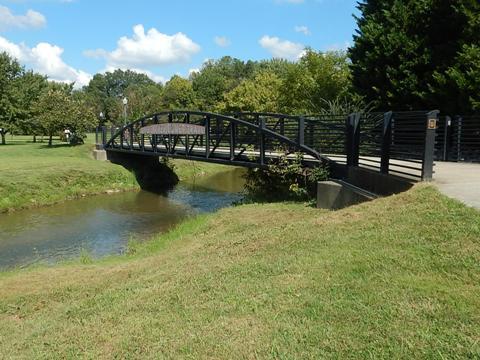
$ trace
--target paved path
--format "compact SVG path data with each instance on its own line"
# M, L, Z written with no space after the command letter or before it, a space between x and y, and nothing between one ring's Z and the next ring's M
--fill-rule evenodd
M480 164L466 163L457 163L437 162L435 165L434 184L436 184L440 191L449 197L457 199L470 206L480 209Z

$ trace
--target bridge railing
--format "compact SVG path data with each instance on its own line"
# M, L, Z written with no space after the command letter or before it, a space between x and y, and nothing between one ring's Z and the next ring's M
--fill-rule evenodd
M441 116L440 118L436 141L436 159L443 161L453 161L480 162L480 113L466 116Z
M322 160L333 161L337 164L353 167L361 167L385 174L390 174L416 180L428 180L432 178L436 127L439 117L438 111L356 113L352 114L295 116L282 114L262 113L237 113L230 116L209 113L186 111L169 111L145 117L121 129L111 130L103 129L100 136L104 147L121 151L139 151L156 155L174 155L202 159L213 159L241 165L267 165L280 151L289 154L299 151L314 161ZM148 125L164 123L185 123L199 125L205 128L204 135L156 135L142 134L139 130Z
M121 151L139 151L153 154L204 158L219 161L223 160L236 163L265 165L281 153L291 154L298 151L308 155L313 162L321 160L320 154L295 138L289 138L289 132L280 133L274 130L271 123L262 117L258 118L258 122L229 117L218 114L188 111L170 111L148 116L132 123L119 130L104 144L105 148ZM181 123L199 125L205 128L203 135L160 135L142 134L140 130L152 124Z

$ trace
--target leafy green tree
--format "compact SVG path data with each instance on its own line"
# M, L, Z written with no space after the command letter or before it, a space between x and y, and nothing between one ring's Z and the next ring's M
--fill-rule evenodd
M55 134L61 133L66 129L71 131L74 139L78 142L85 136L86 131L92 128L96 122L95 114L92 108L89 108L80 94L73 94L71 85L50 82L47 89L42 92L34 106L34 110L37 115L38 126L41 128L43 134L49 137L48 145L52 147L52 139Z
M135 120L146 115L161 111L164 105L162 97L164 92L162 84L146 84L148 85L133 84L128 87L125 92L128 99L129 118Z
M211 60L206 62L200 71L192 74L191 77L195 93L198 100L198 105L201 110L211 110L223 101L224 94L230 91L240 84L244 80L252 77L256 68L256 63L251 61L246 63L240 60L226 56L218 60Z
M127 89L132 86L148 86L155 85L155 82L146 75L129 70L116 70L113 72L108 72L104 74L96 74L84 90L90 98L90 102L94 107L97 115L102 111L105 116L105 121L112 123L117 123L122 116L123 111L122 98L127 95Z
M192 83L190 80L181 77L175 74L165 85L163 92L162 100L165 108L170 109L195 109L196 107L195 94L193 90Z
M351 86L350 77L349 62L344 52L316 52L308 48L306 54L300 59L298 63L288 69L282 89L280 101L282 110L289 113L318 113L323 109L326 103L341 98L349 98L351 95L349 91Z
M279 101L282 85L282 81L275 73L265 70L256 74L253 79L245 80L238 86L225 95L224 100L217 109L221 112L235 112L239 111L248 112L279 112Z
M16 89L16 93L19 109L17 116L16 126L17 130L23 134L33 135L34 142L36 142L36 136L40 134L40 129L36 120L35 119L37 115L34 110L34 105L41 93L45 90L48 85L47 79L45 76L35 73L32 71L26 71L23 75L16 80L14 85Z
M402 110L440 108L447 112L469 112L475 105L475 95L468 94L478 83L475 70L476 64L468 62L478 60L480 22L479 18L480 6L478 0L365 0L357 5L362 15L357 18L359 31L354 38L354 45L350 50L354 88L369 101L375 101L379 108L391 108Z
M15 125L15 121L20 111L17 95L18 90L15 86L16 82L23 75L24 70L17 61L4 52L0 54L0 128L1 144L5 145L6 141L5 137L7 133L11 132Z

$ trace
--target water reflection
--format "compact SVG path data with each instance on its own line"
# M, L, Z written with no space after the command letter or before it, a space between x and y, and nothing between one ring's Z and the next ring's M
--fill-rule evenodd
M200 212L214 211L240 200L243 183L240 171L234 170L206 179L200 179L190 184L181 184L165 196L157 195L142 191L137 193L124 193L112 195L103 195L66 202L50 207L22 211L0 215L0 270L17 266L21 267L40 262L51 263L80 256L82 249L96 257L121 253L126 247L131 236L146 237L153 234L164 232L187 217Z

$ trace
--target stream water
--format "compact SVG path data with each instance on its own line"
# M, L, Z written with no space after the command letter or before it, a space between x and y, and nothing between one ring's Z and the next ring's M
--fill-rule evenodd
M95 258L122 253L132 238L145 239L151 235L164 232L190 216L204 212L212 212L227 206L241 199L241 192L244 183L241 168L196 181L196 183L182 183L164 195L158 195L142 191L121 193L110 195L101 195L69 201L48 207L26 210L0 215L0 271L16 267L23 267L39 263L49 264L78 257L84 252Z

